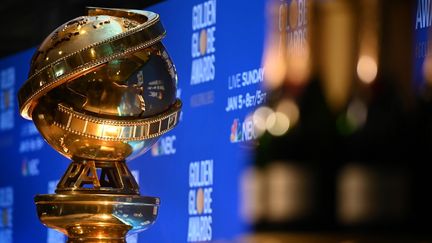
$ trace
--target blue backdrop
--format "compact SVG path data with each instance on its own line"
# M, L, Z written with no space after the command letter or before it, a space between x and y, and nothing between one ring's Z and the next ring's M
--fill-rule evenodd
M162 202L158 219L153 227L137 236L130 236L129 242L184 242L233 240L249 230L241 215L240 182L245 166L249 163L252 149L251 142L255 137L248 115L258 105L265 101L265 92L261 86L263 72L261 63L264 41L266 2L241 0L233 1L197 1L168 0L153 7L149 10L159 13L168 34L163 40L177 68L179 80L177 93L184 103L180 125L167 134L144 156L129 162L129 166L138 178L142 195L159 196ZM46 228L38 221L33 200L34 195L52 192L70 162L51 148L37 132L32 122L22 119L19 115L16 93L27 77L30 59L34 48L0 60L0 156L0 242L63 242L64 236ZM204 209L197 208L197 199L204 203ZM228 102L237 104L227 109Z

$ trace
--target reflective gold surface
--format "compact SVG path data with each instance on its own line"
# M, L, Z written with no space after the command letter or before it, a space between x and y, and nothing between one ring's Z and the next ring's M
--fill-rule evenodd
M30 119L34 108L39 98L48 92L70 80L97 69L111 61L115 60L159 42L164 37L165 32L159 20L159 16L153 12L132 10L100 9L89 8L89 16L82 16L68 22L61 26L48 36L33 56L28 80L21 88L18 96L21 114L25 118Z
M125 242L125 236L128 231L135 233L145 230L153 224L157 216L159 203L159 199L150 197L144 197L133 195L40 195L35 198L39 219L47 226L55 229L69 236L69 242Z
M20 114L25 118L32 119L39 131L48 143L61 154L73 160L57 186L56 195L37 195L35 200L39 217L44 224L68 235L70 242L123 242L128 231L140 232L153 224L157 216L159 202L158 198L140 196L138 185L126 165L126 159L130 160L144 153L157 141L158 137L177 126L180 116L181 102L176 97L177 75L173 64L165 48L160 41L166 33L157 14L145 11L113 9L90 8L87 16L79 17L66 23L58 28L46 38L33 56L28 79L19 91Z

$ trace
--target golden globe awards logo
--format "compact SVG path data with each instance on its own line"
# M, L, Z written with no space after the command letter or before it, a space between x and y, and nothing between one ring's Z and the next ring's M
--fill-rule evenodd
M190 163L189 168L189 185L188 208L189 220L187 242L200 242L212 240L212 206L213 198L212 200L213 184L213 160L209 159Z
M15 111L14 100L15 91L14 87L15 83L15 67L11 67L6 69L0 70L0 131L7 130L14 128L14 121Z
M14 191L12 187L0 187L0 212L1 216L0 221L0 242L3 243L12 243L13 241L13 213L14 195Z
M190 84L193 85L209 82L215 79L215 43L216 39L215 35L216 27L216 0L210 0L192 7L192 28L193 32L192 37L192 43L191 54L193 59L192 64L191 77Z
M279 30L281 34L281 44L282 42L282 38L287 38L287 41L292 48L288 48L288 52L289 51L301 52L306 44L307 39L307 10L308 12L307 4L308 0L290 0L282 3L279 7ZM285 32L285 36L283 35Z
M417 6L416 17L415 29L421 29L429 27L432 25L432 5L430 0L418 0Z
M432 2L429 0L418 0L417 4L415 24L415 30L419 33L426 31L432 24ZM417 41L415 49L415 57L418 59L423 59L428 56L432 49L432 45L428 37L426 40L415 40ZM427 64L423 64L421 65L426 65Z

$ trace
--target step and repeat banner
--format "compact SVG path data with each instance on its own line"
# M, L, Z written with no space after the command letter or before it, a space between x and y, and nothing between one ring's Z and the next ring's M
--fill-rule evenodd
M266 102L267 92L263 87L265 71L262 65L263 52L266 46L268 1L174 0L169 0L147 9L159 14L168 34L163 41L176 66L179 79L177 96L184 102L179 125L160 139L146 154L128 163L140 186L141 195L161 197L161 205L157 221L149 230L128 237L128 243L145 242L175 243L184 242L232 242L251 231L248 222L256 209L251 203L251 194L245 193L254 186L246 184L249 166L253 161L254 142L257 137L250 114L259 106ZM35 50L31 49L0 60L0 243L24 242L47 243L65 242L65 236L44 226L39 222L33 200L36 194L53 193L59 180L69 164L69 160L63 157L48 145L39 134L32 122L19 117L16 93L27 77L31 57ZM432 66L429 56L429 28L432 22L431 3L427 0L418 0L415 23L416 36L414 55L414 76L415 86L420 87L426 83L424 75ZM276 15L289 13L290 19L278 17L276 23L287 28L279 30L280 34L300 43L304 40L306 29L305 16L307 12L305 0L273 0L278 6ZM290 20L289 25L280 22Z
M127 163L139 182L142 195L157 196L161 198L160 212L156 223L148 230L137 235L130 235L127 242L175 242L232 241L248 232L248 224L243 214L245 201L242 197L241 183L246 167L252 162L253 142L256 136L250 114L255 108L266 101L266 92L262 87L264 72L261 63L265 43L266 11L266 1L222 1L218 0L200 1L168 0L149 9L159 14L168 34L163 41L175 64L178 72L178 96L184 103L179 126L166 134L143 156ZM0 243L23 242L64 242L66 238L62 234L44 227L37 218L33 197L37 194L53 193L59 180L69 164L69 160L63 157L48 145L39 134L32 122L19 117L16 93L27 77L31 57L35 49L31 49L0 60ZM298 6L302 0L292 1Z

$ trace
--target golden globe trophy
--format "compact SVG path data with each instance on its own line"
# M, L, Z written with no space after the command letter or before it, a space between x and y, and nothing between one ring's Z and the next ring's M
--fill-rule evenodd
M178 123L181 103L176 97L177 76L173 63L160 41L166 34L157 14L146 11L94 8L89 8L87 16L78 17L60 26L45 39L32 58L29 77L18 93L21 114L24 118L31 119L45 139L54 149L73 160L57 186L56 194L44 195L36 195L35 201L39 218L47 226L60 231L68 236L68 242L124 242L127 232L138 232L144 230L153 224L158 214L159 198L140 196L138 186L125 162L142 154L150 148L162 134L170 130Z

